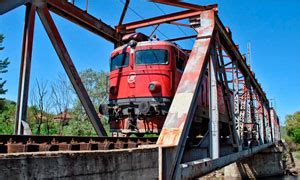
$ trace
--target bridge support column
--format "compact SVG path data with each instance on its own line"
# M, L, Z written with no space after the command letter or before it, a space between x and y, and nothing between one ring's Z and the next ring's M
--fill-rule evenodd
M274 146L271 147L254 155L240 161L238 161L229 165L224 168L225 169L224 174L225 178L249 178L251 179L261 177L266 177L278 175L283 175L284 171L284 165L282 155L283 151L282 147Z
M23 38L22 55L20 67L19 85L18 92L17 106L16 113L15 134L19 135L24 134L24 128L22 122L27 120L27 106L28 102L29 86L30 75L31 65L32 54L33 40L34 33L35 17L36 9L35 11L35 6L28 4L26 8L25 22Z

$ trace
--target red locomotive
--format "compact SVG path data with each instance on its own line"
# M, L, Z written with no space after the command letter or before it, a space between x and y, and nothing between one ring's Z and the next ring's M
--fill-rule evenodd
M148 37L142 34L138 33L123 38L128 43L112 51L111 55L109 81L109 105L100 105L99 112L108 115L110 128L114 135L126 135L135 134L142 137L145 134L159 134L162 128L173 98L182 75L189 56L189 52L183 50L173 43L165 41L157 41L159 40L148 41ZM200 123L198 134L207 130L208 124L208 109L207 76L206 76L201 87L198 103L198 109L193 123ZM223 120L226 120L226 112L223 99L221 98L219 103L220 109L220 116L224 116ZM218 90L219 97L222 97L221 90Z

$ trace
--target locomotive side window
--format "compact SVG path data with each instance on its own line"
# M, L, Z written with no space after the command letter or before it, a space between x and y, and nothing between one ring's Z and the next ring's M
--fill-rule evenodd
M184 60L181 58L177 56L176 59L176 67L179 71L183 72L185 67Z
M129 64L129 54L127 53L121 53L123 54L119 54L111 58L110 65L110 69L111 71L122 67L127 67Z
M157 49L149 49L147 50L142 50L136 51L135 56L135 63L139 65L148 64L168 64L168 52L167 50Z

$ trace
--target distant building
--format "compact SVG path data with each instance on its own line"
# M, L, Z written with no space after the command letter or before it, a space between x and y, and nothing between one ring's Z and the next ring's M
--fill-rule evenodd
M66 112L62 112L58 114L54 117L55 122L56 121L63 122L67 122L72 119L72 117L70 113Z

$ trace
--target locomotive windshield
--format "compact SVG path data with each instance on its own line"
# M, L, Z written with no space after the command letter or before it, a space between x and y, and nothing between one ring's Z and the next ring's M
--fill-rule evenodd
M168 64L168 52L167 50L159 49L150 49L146 50L142 50L136 51L135 56L135 63L138 64Z
M110 69L111 71L119 68L128 66L129 62L129 54L127 53L121 53L123 54L119 54L111 58L110 67Z

